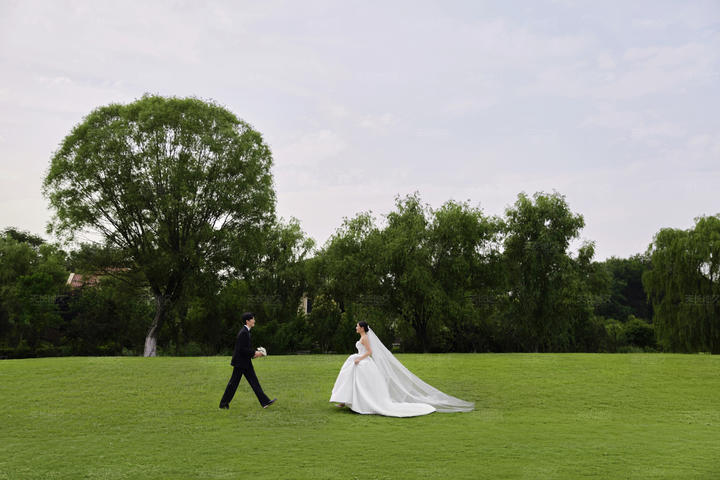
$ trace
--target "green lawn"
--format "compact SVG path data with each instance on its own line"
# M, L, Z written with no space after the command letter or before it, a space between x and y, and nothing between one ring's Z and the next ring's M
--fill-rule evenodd
M451 394L477 403L472 413L440 414L404 419L357 415L326 402L344 356L273 356L255 361L256 371L267 394L280 398L277 404L263 411L244 379L229 410L218 410L218 404L231 371L228 357L172 358L67 358L0 361L0 479L336 479L463 479L492 478L703 479L720 478L720 357L704 355L633 354L623 355L581 354L453 354L445 355L399 355L401 360L424 380Z

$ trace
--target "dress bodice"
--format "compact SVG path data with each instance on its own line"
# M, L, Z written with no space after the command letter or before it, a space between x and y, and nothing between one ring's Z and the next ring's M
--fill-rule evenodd
M362 355L366 353L367 351L367 350L362 342L360 340L356 342L356 348L359 354Z

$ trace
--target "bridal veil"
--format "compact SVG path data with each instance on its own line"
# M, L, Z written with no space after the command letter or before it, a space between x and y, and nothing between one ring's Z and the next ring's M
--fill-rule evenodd
M373 360L382 374L386 378L391 398L394 402L407 403L423 403L431 405L439 412L466 412L474 410L474 403L461 400L446 394L426 383L416 376L400 363L384 345L370 328L367 333L371 347Z

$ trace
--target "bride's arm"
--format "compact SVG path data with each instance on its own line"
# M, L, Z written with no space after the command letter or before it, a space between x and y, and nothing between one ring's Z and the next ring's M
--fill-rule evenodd
M366 347L366 352L355 359L355 364L358 364L360 361L369 356L372 355L372 350L369 344L369 340L368 340L367 336L366 336L361 339L362 344Z

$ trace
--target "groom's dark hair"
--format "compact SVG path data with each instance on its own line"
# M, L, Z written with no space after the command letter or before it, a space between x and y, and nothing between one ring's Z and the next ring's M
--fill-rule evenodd
M245 312L247 313L243 313L241 317L243 324L244 324L248 321L254 318L254 313L250 312Z

